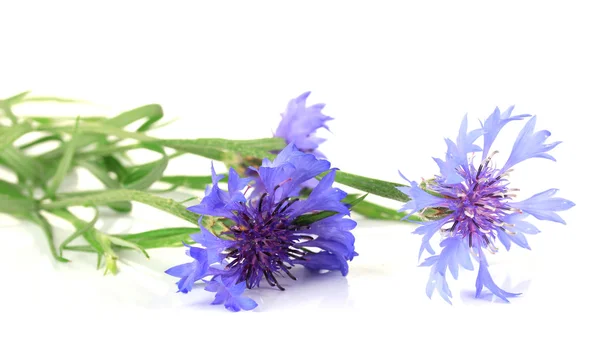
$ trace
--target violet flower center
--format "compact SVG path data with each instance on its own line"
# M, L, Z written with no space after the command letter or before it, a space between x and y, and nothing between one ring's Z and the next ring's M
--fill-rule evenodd
M293 224L289 217L288 209L298 198L286 198L274 204L265 192L255 207L244 204L243 210L238 212L235 217L237 224L230 227L231 231L227 233L235 237L234 244L227 249L227 257L230 261L226 268L239 274L238 283L244 281L249 289L258 286L263 276L270 285L284 290L275 276L282 276L281 271L294 280L297 280L290 271L293 265L291 260L302 260L307 251L293 246L306 236L300 236L293 232L300 227Z
M510 193L519 189L509 189L507 177L511 170L503 173L499 170L489 165L491 158L497 153L493 153L476 168L471 165L470 170L459 169L459 173L466 179L464 183L440 186L441 182L433 188L449 199L449 208L454 215L451 227L441 230L451 236L468 237L469 247L473 247L474 240L481 246L495 253L497 249L491 239L495 238L495 229L500 228L508 234L515 234L505 228L515 226L502 221L506 216L514 212L521 212L520 210L512 208L505 203L516 196Z

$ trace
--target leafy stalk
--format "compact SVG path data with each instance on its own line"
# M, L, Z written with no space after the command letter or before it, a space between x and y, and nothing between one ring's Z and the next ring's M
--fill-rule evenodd
M85 196L67 198L51 202L47 202L40 205L42 209L49 210L65 208L78 205L85 206L92 206L103 205L116 202L127 201L134 201L139 202L169 213L189 222L194 224L198 223L199 216L189 211L182 205L172 199L159 197L147 192L127 189L119 190L108 190L104 192Z

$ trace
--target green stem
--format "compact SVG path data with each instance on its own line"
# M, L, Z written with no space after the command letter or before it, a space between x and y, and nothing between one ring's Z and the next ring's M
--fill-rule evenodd
M160 210L167 212L191 223L197 224L200 216L187 210L185 207L174 200L156 196L150 193L136 190L122 189L118 190L108 190L102 193L86 195L86 196L68 198L48 203L41 204L41 208L47 210L52 210L81 205L85 206L96 205L102 205L122 201L134 201L146 204Z
M102 125L94 124L83 124L79 126L79 130L82 132L107 135L112 135L124 139L129 138L141 141L157 141L158 139L149 136L141 133L131 132L115 127L111 126L107 124ZM38 131L46 131L59 132L72 133L72 126L48 126L42 125L37 128Z

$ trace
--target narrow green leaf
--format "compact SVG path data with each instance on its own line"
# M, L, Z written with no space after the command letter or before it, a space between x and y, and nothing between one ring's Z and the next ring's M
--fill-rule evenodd
M100 146L92 150L78 152L77 155L78 158L86 158L98 156L113 156L117 154L126 152L131 150L143 148L142 144L136 144L123 145L119 146L116 145Z
M86 232L90 231L93 227L97 221L99 217L99 212L96 208L96 212L93 219L89 222L88 222L83 226L79 226L82 224L78 223L77 222L77 226L74 225L76 229L76 231L66 239L61 244L59 247L59 251L61 256L62 256L63 251L67 245L80 236L81 236Z
M111 119L108 123L115 127L124 127L140 119L147 118L147 121L143 125L139 127L137 131L143 132L149 129L153 124L159 120L164 116L162 107L157 104L151 104L143 106L127 111Z
M49 223L41 214L37 213L33 213L32 220L39 225L42 229L47 239L48 243L51 253L55 260L65 263L70 261L60 256L55 247L54 242L54 237L52 227Z
M212 176L164 176L159 180L162 182L168 183L176 186L190 188L188 189L192 189L205 190L206 186L212 184Z
M88 226L88 222L80 219L72 214L72 213L65 209L49 209L49 212L57 216L62 218L70 223L76 229L84 228ZM89 227L87 231L83 231L82 235L95 251L100 255L104 255L104 250L101 244L98 240L97 236L99 233L95 228Z
M9 196L4 194L0 194L0 212L4 213L13 214L17 214L28 213L33 211L37 209L37 203L33 200L26 198L17 197Z
M293 222L295 225L300 226L306 226L321 220L335 215L339 213L332 211L321 211L316 213L310 214L304 214L297 217Z
M103 124L91 123L84 123L80 124L79 129L82 133L95 134L114 136L124 139L130 138L135 140L152 142L153 141L159 141L151 136L148 136L142 133L132 132L124 130L119 127L110 126L107 122ZM72 126L54 126L40 126L36 129L39 131L62 132L68 133L72 131ZM78 147L87 145L96 141L96 139L92 136L87 136L86 139L89 142L85 143L79 142Z
M337 171L335 181L337 182L351 187L368 193L403 202L407 202L411 199L395 187L403 186L405 185L380 180L356 175L340 171ZM325 174L316 177L321 179Z
M25 150L37 145L42 144L46 142L53 141L57 141L62 142L62 138L57 134L49 134L51 135L44 136L39 138L35 140L20 146L19 147L20 150Z
M36 160L26 155L21 151L15 148L11 145L5 147L0 155L0 159L2 159L6 165L19 175L26 179L37 181L41 181L45 180L45 169L43 164Z
M150 186L161 178L168 164L169 159L163 149L163 148L155 144L145 143L144 147L148 149L162 154L161 159L151 163L142 166L136 167L133 171L129 172L123 183L125 188L130 189L144 190L150 187Z
M0 180L0 195L3 195L14 198L26 198L20 186L3 180Z
M24 116L23 119L27 121L34 121L41 124L52 124L69 122L78 118L76 117L59 117L37 116ZM108 118L99 116L81 116L80 119L85 122L92 123L100 123L104 122Z
M31 131L32 129L30 125L25 123L21 123L12 126L8 128L4 129L0 132L0 154L6 146L10 145L19 138L25 134Z
M76 245L72 246L67 246L63 248L64 250L73 251L77 251L93 253L98 253L92 246L86 245ZM97 264L97 268L99 268L101 264ZM99 258L101 258L100 255Z
M416 215L412 215L405 219L407 214L404 212L398 212L397 210L384 207L383 206L366 201L363 201L353 206L352 211L365 217L371 219L378 220L382 220L401 221L405 220L418 221L423 221L423 219ZM356 198L356 195L350 195L346 198L349 199Z
M200 232L198 228L168 228L166 229L154 230L131 235L112 235L113 238L117 237L119 238L126 239L132 243L134 243L138 246L147 250L150 249L170 247L178 247L183 246L183 243L190 244L194 243L190 237L191 234ZM72 250L87 251L94 250L89 246L70 246L64 249ZM120 246L115 243L116 249L133 249L129 246Z
M199 227L176 227L174 228L165 228L154 230L147 231L133 234L118 235L119 237L127 240L133 242L138 243L145 240L165 238L166 237L185 235L188 235L199 232Z
M109 189L118 189L122 188L119 182L110 177L107 170L103 168L100 164L89 161L79 160L78 159L77 164L78 165L85 168ZM132 204L127 201L117 201L106 204L108 206L112 209L118 212L122 212L127 213L132 210ZM91 194L98 194L98 192L94 192ZM62 193L61 196L65 196Z
M197 225L199 215L189 211L185 207L174 200L156 196L150 193L136 190L122 189L120 190L110 190L100 193L86 196L76 197L72 197L48 203L41 204L42 208L47 210L58 209L79 205L87 206L96 205L102 205L122 201L135 201L146 204L169 213Z
M80 125L81 132L116 136L120 138L130 138L142 141L153 141L153 138L144 134L125 131L122 128L140 119L147 118L148 120L137 130L141 132L144 131L163 116L162 107L156 104L151 104L134 109L123 113L100 124L86 123ZM76 147L77 149L97 142L99 139L95 136L86 135L80 137ZM38 130L43 131L65 132L67 133L71 131L69 126L44 126L38 126ZM45 154L43 158L56 158L64 153L61 147Z
M0 101L0 106L4 105L5 106L10 106L15 104L23 100L30 92L31 91L26 91L24 92L23 92Z
M368 194L364 194L364 195L357 197L358 196L350 197L352 195L350 195L343 199L343 202L349 205L349 208L352 209L366 198Z
M107 236L110 241L114 244L123 247L134 249L140 251L146 258L150 258L147 252L141 247L134 243L126 240L122 238L114 236Z
M63 155L59 163L54 175L51 179L46 190L47 194L50 198L54 197L56 191L62 182L64 178L70 169L75 150L78 131L79 123L79 119L77 119L75 125L72 135L71 140L68 142Z
M37 96L33 97L25 97L19 101L19 103L34 102L45 102L66 103L82 103L89 104L89 102L88 101L72 99L59 97L41 96Z
M114 172L116 175L118 180L122 183L124 179L128 176L129 171L125 168L117 158L111 155L103 157L103 159L106 170L110 172Z
M271 158L276 156L269 151L281 150L285 147L285 143L283 139L277 138L272 138L253 140L229 140L216 138L214 139L178 140L161 140L156 142L160 144L178 150L207 157L216 160L225 161L227 152L237 153L246 157L251 157L259 159L266 158Z

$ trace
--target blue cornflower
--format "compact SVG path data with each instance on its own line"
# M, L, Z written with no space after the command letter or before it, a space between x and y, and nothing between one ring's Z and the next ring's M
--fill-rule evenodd
M306 101L311 92L306 92L295 98L289 101L286 111L281 114L282 119L274 135L276 137L282 138L289 144L294 143L298 149L304 152L313 154L320 158L325 156L316 149L325 139L314 136L316 131L321 127L328 129L326 122L332 120L332 118L323 114L322 111L326 104L317 104L306 107Z
M189 253L196 261L169 269L166 273L182 278L178 283L179 291L185 293L191 290L193 283L201 279L207 282L206 291L216 292L214 304L224 304L230 311L248 310L256 307L256 303L249 298L241 296L244 290L260 286L263 280L271 286L284 290L281 281L285 276L297 280L290 270L297 264L304 266L311 271L338 270L345 276L348 272L348 261L358 254L354 251L354 237L350 231L356 226L355 222L347 217L350 213L348 206L341 202L347 193L332 187L336 172L327 160L318 160L314 155L302 153L291 143L272 161L265 159L261 167L255 170L256 176L249 178L240 178L233 168L229 170L228 191L220 190L217 183L223 178L212 171L213 186L207 186L206 195L199 204L187 209L199 214L221 218L228 228L217 237L203 227L200 219L200 233L192 235L192 239L205 248L190 247ZM329 170L307 198L299 198L302 183ZM329 212L328 216L316 221L307 219L306 215L322 212ZM254 190L246 197L251 186Z
M536 234L540 231L525 219L530 215L540 220L547 220L566 224L556 212L573 208L574 203L566 199L555 197L556 189L550 189L519 202L513 200L518 189L510 188L507 177L514 165L531 158L544 158L556 161L547 153L561 142L544 144L551 132L545 130L534 132L536 118L529 115L512 116L513 106L502 113L498 108L482 123L482 127L468 132L466 115L462 122L456 142L445 140L448 147L445 160L434 158L440 169L440 175L420 185L401 176L409 182L410 186L397 188L411 198L400 211L408 211L412 214L421 211L432 220L421 223L414 233L423 235L419 258L425 249L431 254L420 266L431 266L431 274L425 291L430 298L435 289L449 304L452 296L445 276L448 270L457 280L459 265L468 270L473 270L472 256L479 265L476 283L476 296L479 297L484 287L506 302L517 294L504 291L495 284L490 275L484 249L495 254L498 250L495 243L498 239L508 251L513 244L530 249L525 234ZM490 153L490 149L500 130L510 121L521 120L531 117L518 136L506 163L500 168L496 168L491 161L496 152ZM435 233L442 233L441 251L437 256L429 242ZM481 163L475 163L474 158L467 155L481 151ZM474 143L483 135L483 149Z

